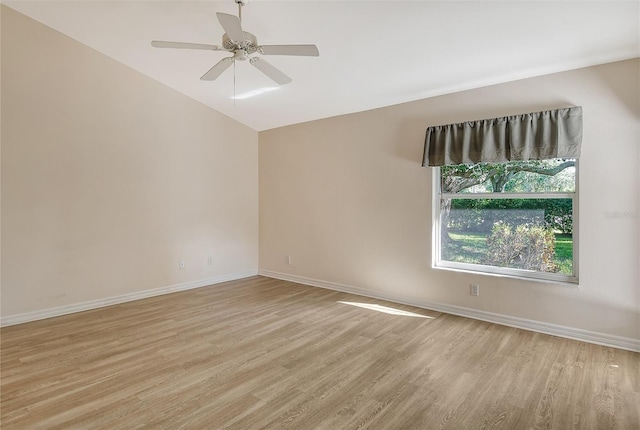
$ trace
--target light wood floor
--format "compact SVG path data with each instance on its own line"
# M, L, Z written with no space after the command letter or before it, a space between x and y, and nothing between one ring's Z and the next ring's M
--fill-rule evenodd
M310 429L564 429L640 429L640 354L540 334L262 277L252 278L138 301L87 312L4 328L1 332L1 429L248 429L271 428ZM389 314L340 302L370 303L412 312L429 318Z

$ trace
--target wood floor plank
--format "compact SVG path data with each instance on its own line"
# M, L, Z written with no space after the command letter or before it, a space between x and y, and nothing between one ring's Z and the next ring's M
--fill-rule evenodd
M4 429L251 429L274 428L305 429L640 429L640 354L594 345L363 297L257 276L236 281L5 328L0 330L0 426Z

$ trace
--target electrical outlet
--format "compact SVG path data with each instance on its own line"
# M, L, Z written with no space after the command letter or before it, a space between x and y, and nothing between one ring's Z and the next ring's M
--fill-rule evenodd
M210 256L208 258L208 263L209 265L213 265L213 258L214 257Z
M292 260L290 256L286 256L285 259L286 264L288 265L292 265Z
M479 285L477 284L471 284L470 287L470 294L473 296L479 296Z
M186 267L185 265L185 261L183 260L179 260L179 267L180 269L184 269Z

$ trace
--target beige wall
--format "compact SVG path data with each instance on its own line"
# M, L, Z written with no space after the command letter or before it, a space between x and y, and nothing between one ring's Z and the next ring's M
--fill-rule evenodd
M2 148L2 317L180 284L258 271L258 235L257 132L252 130L75 41L2 6ZM186 269L178 269L178 259L185 259ZM213 266L206 263L210 254L216 260Z
M640 119L640 60L632 60L472 90L390 107L260 132L259 143L260 213L260 270L360 288L370 293L417 303L439 303L634 339L640 339L639 165ZM580 171L580 287L575 287L431 269L431 228L432 170L420 167L426 126L549 109L577 104L584 107L584 137ZM481 297L469 296L469 283L480 283ZM607 218L607 211L628 214L618 218ZM285 256L292 257L292 265L286 264Z

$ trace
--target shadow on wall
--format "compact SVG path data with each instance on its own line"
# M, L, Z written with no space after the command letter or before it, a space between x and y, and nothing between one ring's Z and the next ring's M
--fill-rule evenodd
M635 309L631 308L624 308L618 305L612 304L603 304L589 298L583 298L585 299L576 301L575 312L584 317L597 314L615 315L615 318L607 318L606 323L602 323L597 327L593 328L593 331L604 333L623 333L629 330L629 326L627 321L635 321L634 329L631 330L633 332L628 337L635 340L639 349L640 347L640 304L636 303Z
M586 70L594 76L593 83L598 84L604 89L625 108L632 117L640 120L640 81L637 76L640 76L640 61L635 61L634 67L626 68L617 68L613 69L597 67L593 67ZM636 86L635 90L629 88L628 82L635 82Z

